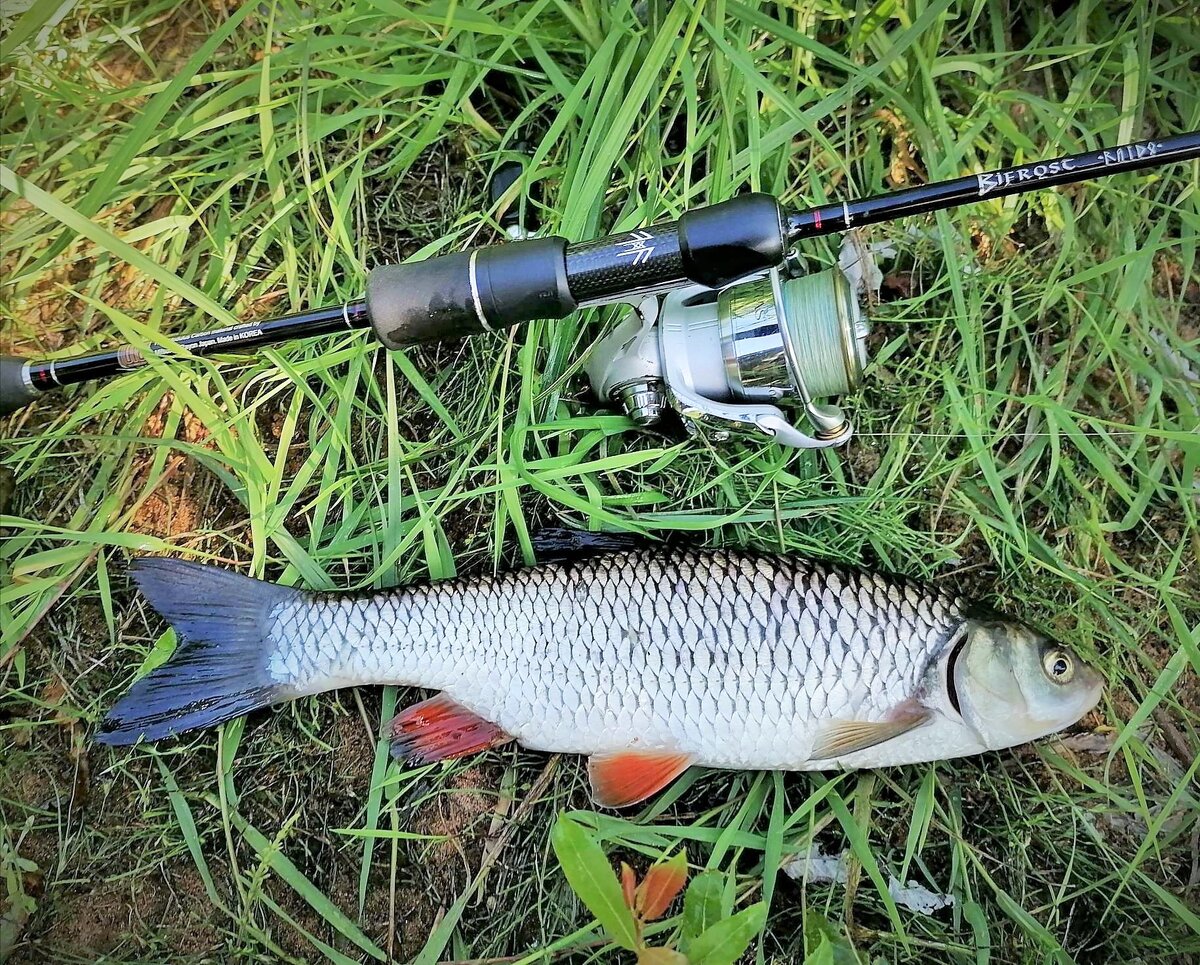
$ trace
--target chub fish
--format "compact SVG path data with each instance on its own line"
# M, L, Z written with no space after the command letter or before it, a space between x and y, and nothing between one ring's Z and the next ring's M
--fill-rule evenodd
M602 555L566 563L364 594L306 592L254 580L219 568L163 558L140 559L134 573L144 595L177 629L182 643L169 660L135 683L102 724L100 741L126 745L212 725L268 705L351 685L400 684L437 690L438 695L401 711L389 725L394 756L423 763L468 754L514 740L531 749L588 755L593 799L614 808L644 800L693 765L721 768L815 770L887 766L958 757L1020 744L1073 724L1099 700L1103 679L1071 651L1018 622L976 612L956 596L900 578L789 558L768 558L718 550L667 555L646 551Z

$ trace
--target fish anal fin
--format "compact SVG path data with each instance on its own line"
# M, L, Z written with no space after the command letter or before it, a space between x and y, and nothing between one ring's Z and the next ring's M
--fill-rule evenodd
M834 758L869 748L909 732L929 720L932 715L930 711L916 700L910 699L895 707L885 719L880 721L830 720L822 723L809 759L818 760Z
M639 803L668 785L692 764L694 758L689 754L666 750L631 750L591 755L588 765L592 799L597 805L612 808L626 807Z
M453 758L483 751L510 741L511 737L495 724L480 717L443 693L404 709L389 722L392 756L397 759L425 763Z

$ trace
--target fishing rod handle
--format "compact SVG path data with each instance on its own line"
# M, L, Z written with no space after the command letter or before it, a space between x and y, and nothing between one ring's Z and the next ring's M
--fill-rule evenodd
M487 331L499 331L515 323L536 318L563 318L577 307L570 292L565 271L566 240L557 236L519 241L430 258L424 261L378 267L369 273L366 286L366 310L376 337L388 349Z
M389 349L484 331L499 331L526 320L563 318L580 307L608 303L689 283L718 287L743 276L778 265L784 257L786 241L783 216L776 199L764 194L750 194L685 213L679 220L572 245L560 237L531 239L431 258L424 261L375 268L367 277L366 307L375 336Z
M28 364L26 359L8 356L0 356L0 416L6 416L16 411L35 399L39 393L28 381Z

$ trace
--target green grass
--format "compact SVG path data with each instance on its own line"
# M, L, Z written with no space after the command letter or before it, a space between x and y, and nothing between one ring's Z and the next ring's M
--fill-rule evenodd
M3 518L0 672L0 863L19 961L447 960L564 953L571 962L593 960L595 935L552 860L547 833L558 811L587 809L580 761L509 749L444 766L397 769L375 737L401 692L367 690L318 698L156 749L113 752L88 743L90 730L147 659L162 660L174 641L130 589L125 564L134 553L169 551L312 587L384 586L530 559L530 534L550 523L622 528L837 558L947 581L1048 627L1096 661L1109 680L1093 752L1053 742L965 761L850 775L691 774L636 815L580 815L641 868L683 842L694 865L736 871L736 899L771 903L759 961L800 957L806 910L826 914L869 961L1172 961L1200 956L1195 847L1200 648L1197 242L1200 200L1194 163L872 228L901 251L889 297L876 311L875 362L852 405L860 432L848 450L800 454L742 443L718 449L635 433L624 419L587 406L580 361L616 312L591 312L501 337L389 355L354 333L221 362L161 363L8 419L1 452L16 486ZM572 239L651 222L753 187L797 206L888 189L900 129L924 180L1200 126L1200 25L1189 2L1012 3L650 3L651 30L628 3L529 2L185 4L121 3L33 4L0 41L4 117L0 316L6 351L70 353L123 339L138 344L228 320L357 297L371 265L497 239L483 184L523 136L534 144L541 222ZM849 888L777 879L778 862L814 841L853 853ZM890 872L957 896L954 910L926 918L895 908L883 887ZM836 258L835 239L805 249L814 265Z

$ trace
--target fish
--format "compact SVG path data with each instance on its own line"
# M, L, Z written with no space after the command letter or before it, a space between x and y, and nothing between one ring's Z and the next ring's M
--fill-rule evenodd
M661 552L643 549L369 593L314 592L262 582L222 568L160 556L134 561L133 574L144 597L173 625L181 642L168 660L135 682L104 719L96 739L111 746L153 741L227 721L263 707L346 687L389 683L432 690L436 695L401 710L385 728L394 758L411 763L439 762L515 741L529 749L587 756L592 799L598 806L620 808L644 802L692 766L755 770L835 770L903 765L972 755L1032 741L1076 722L1100 700L1104 678L1067 647L1022 623L912 580L818 561L717 550Z

